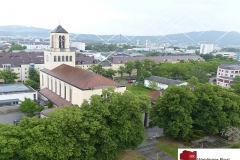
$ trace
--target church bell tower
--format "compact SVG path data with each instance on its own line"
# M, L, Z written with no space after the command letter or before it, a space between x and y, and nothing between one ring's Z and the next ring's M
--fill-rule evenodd
M60 25L58 25L50 34L50 50L48 51L44 51L44 66L45 68L50 70L62 64L65 64L76 67L75 66L75 52L70 52L70 46L69 42L70 40L69 33Z

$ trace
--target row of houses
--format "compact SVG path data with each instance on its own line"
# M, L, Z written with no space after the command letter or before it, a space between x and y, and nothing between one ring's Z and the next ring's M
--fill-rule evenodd
M39 71L44 68L46 57L44 57L44 53L42 52L37 53L29 52L21 52L17 53L0 53L0 70L11 70L18 74L18 79L15 81L24 82L27 78L28 80L28 72L29 68L33 67ZM92 65L95 64L102 64L103 68L108 69L110 68L114 70L118 70L120 66L122 66L128 61L135 61L137 60L142 61L147 58L156 62L167 62L176 63L180 61L181 60L187 61L192 60L198 60L203 61L203 59L199 56L167 56L145 57L112 57L108 60L103 62L99 61L94 57L76 54L74 54L74 58L73 59L75 62L75 66L86 70ZM58 59L61 64L62 58L62 56L61 59L56 58ZM119 76L121 75L117 75L115 76Z

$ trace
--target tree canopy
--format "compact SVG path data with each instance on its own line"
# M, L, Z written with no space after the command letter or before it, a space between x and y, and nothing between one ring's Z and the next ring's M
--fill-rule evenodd
M0 146L4 148L0 150L0 159L44 159L61 160L70 159L103 160L112 159L124 150L136 148L143 141L145 134L142 119L142 113L147 112L150 101L149 97L141 95L135 95L132 93L127 91L123 93L115 92L113 88L110 88L103 91L101 95L93 95L90 99L90 101L84 101L81 107L69 106L58 108L53 112L49 113L48 118L38 119L40 118L31 118L27 117L23 118L17 126L4 125L0 124L0 136L1 142Z
M9 84L17 82L14 80L18 78L16 73L11 70L0 70L0 79L2 79L3 80L5 84Z
M22 101L20 105L19 110L24 113L33 114L35 112L39 112L43 110L44 108L43 106L39 106L38 107L37 102L35 102L29 98L25 98L24 101Z
M40 78L39 71L34 68L29 68L29 79L38 83L40 82Z
M171 86L163 91L163 97L158 99L151 113L151 117L154 123L163 128L164 133L167 137L180 139L181 140L188 140L194 137L191 135L197 130L203 131L205 133L211 135L217 134L223 129L230 126L239 126L240 122L240 103L239 96L233 92L229 90L216 85L213 85L209 83L201 84L203 83L198 83L193 87L195 88L191 90L189 86Z

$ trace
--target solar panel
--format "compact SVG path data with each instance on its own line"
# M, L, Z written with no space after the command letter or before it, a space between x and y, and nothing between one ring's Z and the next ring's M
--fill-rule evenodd
M25 91L29 91L30 89L24 85L20 83L21 84L1 84L0 87L0 92L4 92L2 93L7 92L16 92Z

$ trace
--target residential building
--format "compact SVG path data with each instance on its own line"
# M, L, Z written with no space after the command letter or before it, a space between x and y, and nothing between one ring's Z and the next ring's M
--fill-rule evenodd
M223 64L218 67L217 74L217 78L216 76L217 81L216 81L218 86L219 85L226 88L230 88L230 84L234 81L233 80L236 76L240 76L240 65L238 64Z
M28 79L29 75L28 74L29 68L33 67L34 68L38 70L38 71L44 68L44 60L43 53L25 53L21 52L19 53L0 53L0 70L11 70L17 74L18 79L15 80L18 82L23 82ZM0 83L4 81L0 80Z
M145 78L144 81L144 85L145 87L149 87L151 83L156 83L157 87L156 89L159 90L168 88L169 85L174 85L178 86L187 85L188 83L183 81L170 79L160 77L156 76L150 76L152 77Z
M70 47L75 47L79 50L85 50L85 43L79 42L71 42L70 45Z
M25 98L29 98L32 100L37 100L38 98L38 96L37 91L36 91L30 87L23 85L25 84L19 83L15 83L17 84L1 84L0 87L0 107L6 106L10 106L17 105L21 103L22 100L23 102Z
M217 52L213 55L222 55L224 57L236 59L236 53L234 52Z
M212 44L201 44L200 47L200 54L207 54L213 52L214 45Z

